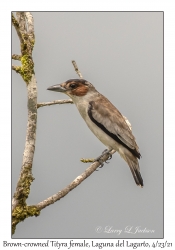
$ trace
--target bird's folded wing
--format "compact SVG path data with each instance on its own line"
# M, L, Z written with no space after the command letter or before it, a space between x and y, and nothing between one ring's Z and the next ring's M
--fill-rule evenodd
M104 96L103 99L102 99L97 102L91 101L89 104L89 111L88 109L89 114L92 118L95 121L100 124L108 131L118 137L125 145L131 149L134 149L139 153L138 147L135 141L135 137L134 137L130 128L126 122L124 117L122 115L113 104L108 101Z

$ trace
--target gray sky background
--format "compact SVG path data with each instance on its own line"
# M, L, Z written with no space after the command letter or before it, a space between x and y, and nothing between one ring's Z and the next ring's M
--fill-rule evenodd
M84 78L88 80L119 109L121 113L129 119L142 155L140 162L141 173L144 181L144 188L142 189L136 186L128 166L117 153L113 157L100 171L94 173L79 186L58 202L44 209L39 217L27 219L18 225L14 238L163 238L163 12L157 12L40 12L33 13L35 28L36 43L33 54L36 77L38 85L38 102L43 102L69 98L65 95L45 90L50 86L77 76L71 63L72 58L76 61ZM35 204L58 192L84 171L89 165L80 162L80 158L88 158L97 157L106 147L90 132L74 105L68 104L39 108L38 117L36 147L33 168L33 173L35 180L32 184L28 204ZM25 140L27 117L27 107L26 86L20 76L12 71L12 195L15 190L21 166ZM143 233L129 234L124 232L127 225L136 228L140 225L140 229L154 230L154 233ZM19 40L13 27L12 32L12 53L20 53ZM103 232L108 226L115 230L122 230L122 234ZM102 227L102 233L95 232L98 226Z

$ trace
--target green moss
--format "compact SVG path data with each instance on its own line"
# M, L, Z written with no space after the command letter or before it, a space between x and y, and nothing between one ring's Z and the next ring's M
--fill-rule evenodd
M15 71L20 74L21 74L21 66L15 66Z
M22 63L21 67L21 71L20 73L26 83L28 84L28 83L31 79L33 73L34 75L34 64L32 59L31 56L27 55L23 55L21 58L21 63Z
M35 206L27 206L26 203L26 199L27 199L30 192L30 188L31 184L34 179L31 173L31 169L32 165L30 164L26 164L24 167L23 175L21 177L20 175L20 180L18 183L17 190L15 194L14 195L18 201L18 204L12 213L12 234L14 234L16 227L16 225L20 222L24 220L28 217L37 216L40 214L40 210Z
M32 50L33 50L35 44L35 40L33 38L31 41L30 39Z
M17 190L20 190L20 192L17 191L14 195L14 198L15 196L17 200L18 199L20 204L25 204L26 199L27 199L30 192L30 188L31 184L34 179L30 171L31 171L31 164L27 164L29 165L25 165L23 173L23 176L20 176L20 181L18 183Z
M13 211L12 216L12 234L14 234L15 233L16 225L20 222L25 220L26 218L34 216L39 216L40 212L40 210L35 206L18 205Z

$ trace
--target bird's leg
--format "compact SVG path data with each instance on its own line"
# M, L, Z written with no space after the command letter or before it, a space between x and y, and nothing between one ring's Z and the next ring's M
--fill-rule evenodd
M104 165L104 164L101 160L101 159L105 154L109 154L110 160L112 157L113 156L109 153L113 150L111 149L109 150L105 149L100 156L95 159L94 162L97 161L100 163L99 169L100 167L101 169ZM108 163L107 161L106 163Z
M106 152L107 153L109 154L109 158L106 160L108 160L112 159L112 155L109 153L113 150L111 149L112 150L105 149L102 153L103 156ZM108 164L110 162L104 161Z

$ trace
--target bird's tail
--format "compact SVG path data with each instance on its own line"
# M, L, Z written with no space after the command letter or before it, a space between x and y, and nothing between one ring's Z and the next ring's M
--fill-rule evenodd
M131 159L127 156L125 154L125 158L130 168L132 174L135 181L138 186L143 187L143 180L140 172L139 163L137 159L136 157L135 159L134 155L132 158L134 157L134 159Z
M130 168L132 174L135 181L138 186L143 187L143 181L140 171L138 159L127 150L123 148L119 150L119 152L122 158L126 161Z

